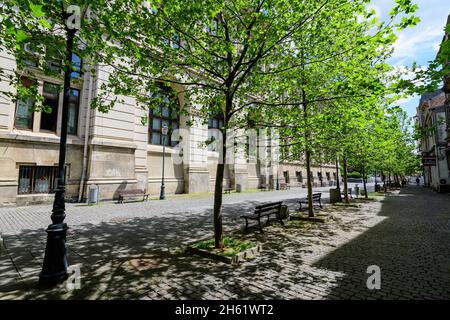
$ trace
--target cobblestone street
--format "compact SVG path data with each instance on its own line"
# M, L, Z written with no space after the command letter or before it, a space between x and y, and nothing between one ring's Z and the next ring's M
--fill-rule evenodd
M361 201L358 207L327 206L324 211L332 216L325 224L291 221L283 227L274 222L262 234L252 229L244 237L261 244L264 250L256 258L234 266L183 253L179 248L188 243L211 235L211 198L176 199L119 205L107 204L91 207L69 204L67 220L70 228L67 241L69 263L80 266L82 281L80 290L68 291L62 286L49 291L40 291L35 288L45 245L45 233L42 227L48 224L49 206L0 209L0 227L5 247L0 256L0 299L22 299L31 298L148 299L420 299L450 299L450 195L438 194L421 187L409 186L398 192L390 193L379 201ZM239 218L241 214L252 211L257 202L283 200L293 209L297 208L295 199L302 196L303 188L285 191L225 195L224 222L226 234L242 234L243 221ZM381 290L369 290L366 285L367 269L371 264L381 267Z

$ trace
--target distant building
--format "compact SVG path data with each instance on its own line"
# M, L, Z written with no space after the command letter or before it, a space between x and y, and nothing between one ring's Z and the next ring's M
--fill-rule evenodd
M425 134L420 141L420 150L422 154L424 179L424 184L439 192L450 192L450 167L448 145L448 139L446 117L446 111L448 108L445 103L446 99L446 94L440 90L434 93L423 95L417 109L417 114L419 123Z
M444 85L443 90L445 93L446 97L445 101L446 109L446 119L447 141L446 152L448 160L450 157L450 74L449 74L445 77L444 81ZM447 33L444 38L443 42L445 41L449 41L450 37L450 33ZM450 14L447 21L447 25L450 25ZM445 63L450 63L450 60Z

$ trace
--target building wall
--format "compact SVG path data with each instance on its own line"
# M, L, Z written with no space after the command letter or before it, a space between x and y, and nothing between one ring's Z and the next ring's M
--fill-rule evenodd
M44 203L53 200L53 194L26 194L18 195L19 177L19 169L20 165L54 166L58 163L59 149L59 138L61 118L61 111L58 115L58 124L55 132L45 132L40 130L40 124L41 112L35 112L33 118L33 127L29 130L19 130L14 127L14 118L16 110L16 105L11 98L1 95L0 100L0 205L18 204L23 205L30 203ZM81 175L82 153L82 130L81 126L84 122L85 112L85 99L82 81L73 86L81 91L80 101L78 135L68 135L66 163L68 168L67 175L67 185L66 194L69 199L77 195ZM11 74L16 66L13 58L2 53L0 57L0 68L7 74ZM5 81L0 81L1 90L10 92L14 94L15 90ZM41 91L43 81L50 81L57 84L63 81L41 77L38 82ZM59 111L62 107L62 96L59 95Z
M417 110L419 120L422 127L427 128L435 128L434 133L422 138L421 143L421 151L424 156L432 156L436 158L435 165L428 165L424 166L424 181L425 185L439 192L448 192L450 189L450 181L449 154L447 151L449 138L447 128L446 110L448 107L446 104L445 94L442 92L438 92L432 95L427 95L423 98Z

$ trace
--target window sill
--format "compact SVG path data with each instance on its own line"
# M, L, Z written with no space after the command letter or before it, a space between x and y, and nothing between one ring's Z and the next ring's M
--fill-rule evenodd
M26 194L17 194L17 198L23 198L40 197L54 197L55 195L55 193L30 193Z
M54 133L47 132L49 133L43 132L36 132L25 130L19 130L15 129L8 133L0 133L0 138L5 140L18 141L31 142L35 142L50 143L59 144L61 138ZM82 145L83 141L77 136L72 135L68 135L67 140L67 144L73 144Z
M220 151L209 151L208 149L207 153L208 157L212 157L219 158L220 153L218 152Z
M163 146L161 145L154 145L151 144L147 145L147 152L162 153L163 153ZM181 152L179 148L166 146L165 148L165 152L173 154Z

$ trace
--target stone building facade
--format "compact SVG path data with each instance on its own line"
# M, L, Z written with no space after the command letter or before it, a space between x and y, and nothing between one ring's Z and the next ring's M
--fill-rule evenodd
M85 201L90 185L99 186L99 200L116 199L118 190L144 188L153 196L159 195L162 173L163 153L161 125L168 123L175 128L184 129L181 162L179 145L170 140L166 142L165 173L166 193L181 193L212 192L214 188L216 165L219 157L218 152L202 143L211 138L211 132L217 124L213 118L206 124L191 113L185 115L161 109L161 114L150 114L148 124L143 125L141 120L146 112L136 105L134 98L126 97L107 113L89 108L90 102L100 91L102 82L106 81L108 70L97 68L95 79L89 72L73 74L69 120L68 150L66 164L67 198L74 201ZM28 81L37 81L38 87L47 104L53 106L51 113L29 111L30 101L14 101L3 94L0 98L0 205L22 205L52 201L59 147L63 93L55 91L53 85L62 85L62 79L49 78L38 73L30 66L28 75L23 77L24 84ZM300 187L306 183L306 170L301 164L282 163L278 166L264 167L257 163L250 163L242 154L236 156L226 167L224 184L234 187L238 184L244 189L257 189L263 180L274 185L277 175L274 170L278 170L279 181ZM331 185L336 179L335 168L331 164L313 168L314 182L317 186L322 178L322 184ZM15 58L4 54L0 58L0 68L8 74L15 70ZM183 107L187 105L181 89L174 86L172 90L179 92L176 103ZM0 82L0 89L15 94L7 82ZM186 126L187 120L194 120L194 126Z
M423 95L420 101L419 107L417 109L418 120L426 135L421 139L420 148L422 154L423 162L424 184L439 192L448 192L450 189L450 166L448 150L448 141L446 115L448 107L445 103L446 97L444 92L440 90L434 93Z
M449 171L450 169L450 74L448 74L444 79L444 83L443 90L445 94L445 108L446 130L447 136L446 143L446 155L448 163ZM443 42L448 41L450 40L450 33L446 33L444 37ZM450 16L449 14L447 21L447 26L449 26L450 24ZM447 60L447 64L450 63L450 60Z

